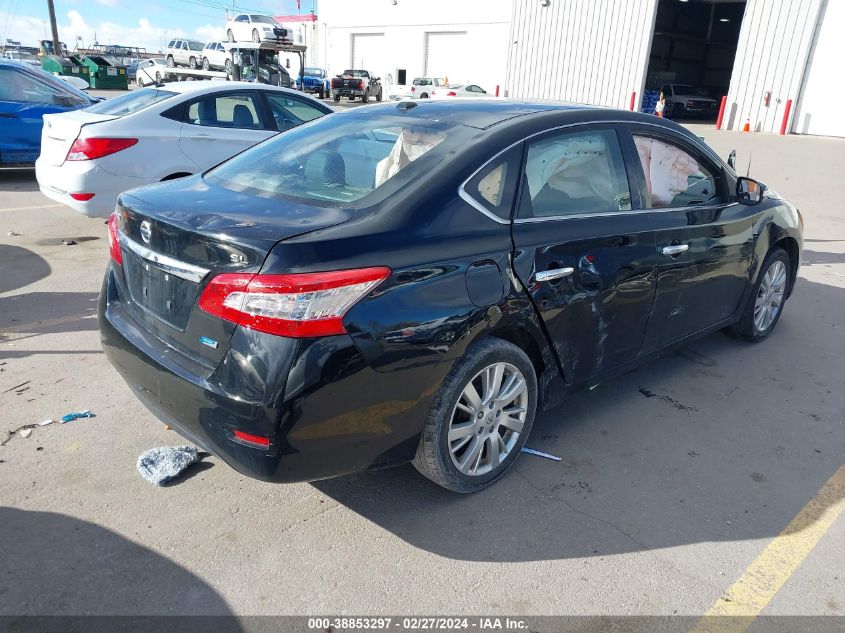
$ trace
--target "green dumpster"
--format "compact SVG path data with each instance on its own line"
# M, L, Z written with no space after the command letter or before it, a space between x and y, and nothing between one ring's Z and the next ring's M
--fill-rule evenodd
M55 75L61 75L81 77L90 83L88 67L81 64L79 58L69 57L64 57L56 55L47 55L42 58L41 64L44 70Z
M90 74L90 84L92 88L101 89L120 89L124 90L128 89L128 79L125 66L120 64L115 60L110 61L108 58L96 55L88 55L82 58L82 62L88 67Z
M89 69L83 62L81 57L79 56L70 55L68 58L75 64L79 67L79 75L75 71L74 74L81 77L87 81L90 86L90 76Z

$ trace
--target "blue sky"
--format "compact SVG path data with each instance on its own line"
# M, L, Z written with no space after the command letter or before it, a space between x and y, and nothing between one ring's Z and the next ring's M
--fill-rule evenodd
M79 35L85 47L93 43L95 34L99 42L141 46L151 51L158 51L168 39L179 36L193 37L206 41L223 38L226 15L223 7L232 7L232 0L128 0L54 0L60 37L71 49ZM21 41L23 45L36 46L49 30L47 0L0 0L0 35L3 41L8 38ZM280 15L297 13L296 0L234 0L238 10ZM302 12L310 11L313 4L316 11L316 0L302 0Z

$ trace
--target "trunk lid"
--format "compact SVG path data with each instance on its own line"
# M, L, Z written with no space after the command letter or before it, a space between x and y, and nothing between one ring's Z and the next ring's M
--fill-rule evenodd
M203 287L214 275L225 272L257 273L269 252L278 241L344 222L351 217L351 212L345 209L306 206L234 191L208 183L199 175L129 191L121 195L118 204L123 274L118 276L125 308L141 326L171 347L211 369L220 361L236 326L201 311L197 305Z
M48 164L58 166L63 163L73 143L77 138L83 126L111 120L119 117L108 115L88 113L83 110L44 115L43 121L40 158Z

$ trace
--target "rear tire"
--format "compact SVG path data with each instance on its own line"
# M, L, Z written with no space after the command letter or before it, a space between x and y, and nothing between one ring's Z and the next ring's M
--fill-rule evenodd
M471 346L460 360L455 363L435 396L424 427L413 464L418 471L433 482L454 492L471 493L487 487L504 475L516 459L525 443L533 424L537 401L537 382L533 365L523 350L501 339L486 338Z
M138 76L136 80L136 82L139 88L142 88L146 86L142 77Z
M234 43L236 41L234 37L233 31L230 28L227 32L227 38L230 43Z
M341 98L339 94L335 94L333 98L336 103L340 101L340 97Z
M368 103L369 99L369 89L367 89L362 96L362 101L364 104Z
M322 87L319 91L319 97L321 100L325 98L325 93L323 88Z
M429 98L429 97L428 93L425 93L425 92L421 94L419 98L421 99L425 99Z
M226 59L224 65L225 71L227 75L231 75L232 73L232 63L231 59Z
M791 265L789 255L781 247L774 247L769 251L760 268L757 279L739 321L726 330L731 336L753 342L760 342L769 336L775 327L782 313L790 285Z
M173 57L172 56L168 56L167 59L167 66L171 68L174 68L175 66L175 62Z
M161 83L162 80L161 73L157 71L155 76L156 80L156 83Z
M252 41L255 43L259 43L261 42L261 38L259 33L257 29L253 29L252 34Z
M377 102L381 102L383 97L383 89L380 87L379 91L376 97Z
M202 61L202 69L206 71L210 70L210 64L208 58L204 57Z
M192 57L189 58L189 62L188 65L190 69L195 70L197 69L197 62L196 58L192 56Z

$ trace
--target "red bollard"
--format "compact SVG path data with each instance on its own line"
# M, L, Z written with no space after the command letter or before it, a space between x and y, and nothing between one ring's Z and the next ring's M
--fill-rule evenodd
M632 92L631 95L629 109L630 111L634 111L635 102L636 96L636 92Z
M782 123L780 131L780 135L785 135L787 130L788 122L791 110L792 104L792 100L788 99L786 102Z
M496 85L495 94L496 97L499 97L500 87L499 85Z
M716 124L716 129L721 129L723 121L724 114L726 107L726 103L727 97L726 95L721 98L721 102L718 116Z

